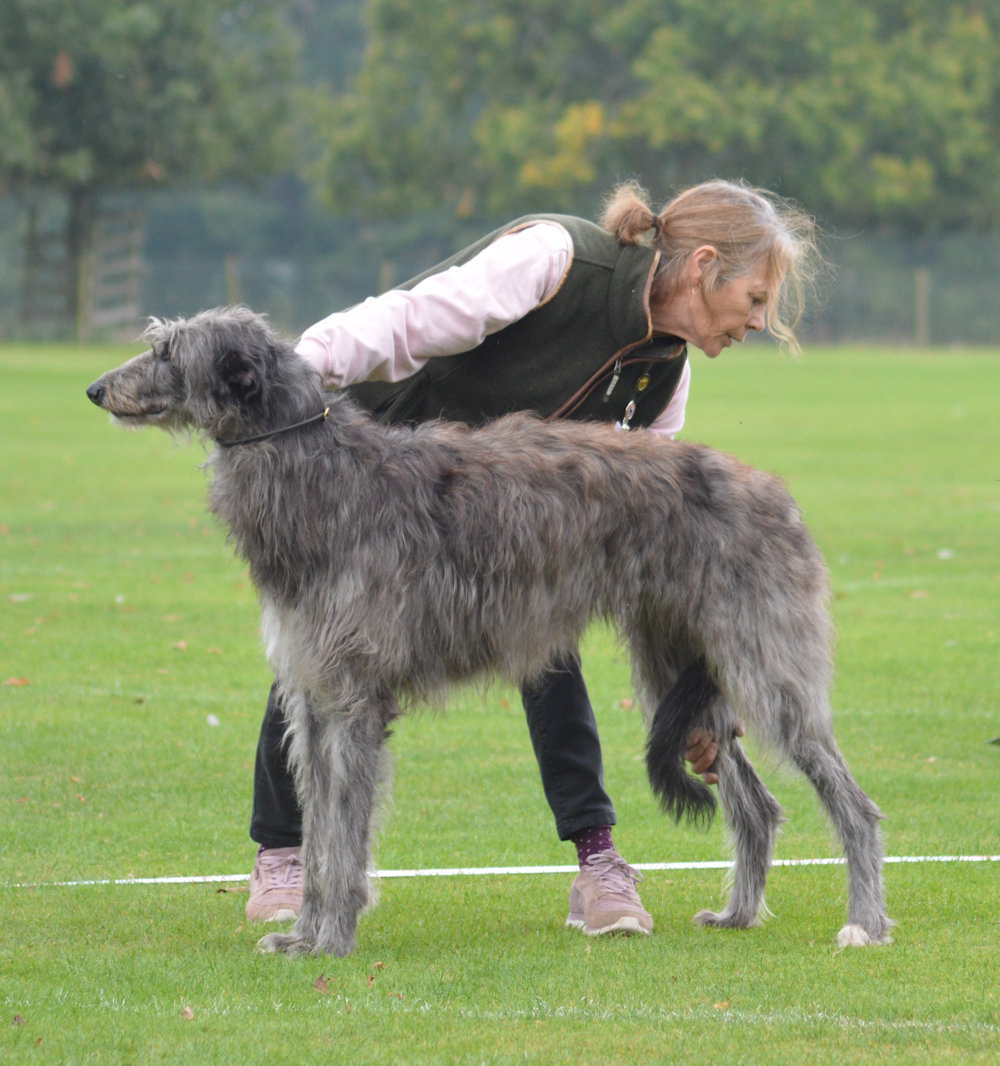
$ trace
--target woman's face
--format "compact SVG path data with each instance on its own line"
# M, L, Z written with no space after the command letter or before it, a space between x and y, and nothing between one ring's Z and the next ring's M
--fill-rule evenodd
M701 307L695 307L693 317L697 322L700 336L691 340L710 358L714 358L734 342L741 343L750 331L760 332L765 328L765 313L770 294L766 276L762 271L734 279L722 285L707 298L701 288L692 294L696 303L700 302Z
M748 273L724 283L707 294L703 285L706 266L718 255L713 248L700 249L692 258L687 286L653 311L654 330L679 336L699 348L710 358L715 358L734 342L742 342L750 331L762 331L766 324L765 316L768 300L774 296L765 263Z

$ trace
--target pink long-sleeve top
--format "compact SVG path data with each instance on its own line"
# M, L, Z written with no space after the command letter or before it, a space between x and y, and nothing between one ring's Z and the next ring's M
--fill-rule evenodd
M488 336L519 320L554 296L572 263L573 247L569 233L557 223L540 222L497 239L467 263L433 274L409 290L391 290L327 317L305 331L295 350L320 371L326 388L340 388L365 380L395 382L412 376L429 359L473 350ZM682 429L690 383L690 360L669 403L647 431L673 438Z

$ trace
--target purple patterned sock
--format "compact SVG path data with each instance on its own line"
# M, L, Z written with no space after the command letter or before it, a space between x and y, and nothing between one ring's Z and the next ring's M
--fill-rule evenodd
M583 868L590 856L606 850L615 850L612 838L612 827L608 825L591 827L583 830L570 837L577 849L579 865Z

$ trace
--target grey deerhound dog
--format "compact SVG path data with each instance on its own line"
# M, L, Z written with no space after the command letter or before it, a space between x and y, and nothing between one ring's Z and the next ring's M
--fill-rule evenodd
M714 770L736 855L730 895L723 911L698 913L699 924L740 928L755 925L765 912L764 889L781 812L733 734L740 719L768 749L791 761L813 783L840 837L848 862L848 921L837 937L842 946L887 943L891 926L883 902L880 811L855 782L833 738L828 692L832 676L826 569L793 501L779 480L705 447L592 424L553 423L516 413L477 429L444 422L408 427L380 426L343 394L324 394L318 374L256 314L236 307L149 325L150 349L92 383L87 396L126 426L154 425L214 441L210 501L248 565L261 599L264 645L282 692L297 790L304 814L304 901L291 934L269 933L258 945L269 952L346 954L354 948L359 914L371 902L370 851L376 801L388 786L386 740L402 705L439 699L451 684L492 675L523 683L574 649L594 618L612 622L630 651L634 682L648 725L647 765L652 786L672 816L711 817L713 793L684 767L683 752L691 728L707 726L721 742Z

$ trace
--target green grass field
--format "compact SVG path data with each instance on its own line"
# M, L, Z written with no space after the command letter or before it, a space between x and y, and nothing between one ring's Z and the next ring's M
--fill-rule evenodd
M269 679L258 644L255 594L204 506L203 450L154 433L123 434L86 401L84 387L136 349L0 348L0 818L0 1005L0 1061L51 1063L799 1063L995 1063L1000 1052L1000 862L892 864L885 869L890 913L900 924L890 948L838 951L833 939L845 916L844 870L838 866L776 867L768 889L773 919L751 932L696 930L689 917L723 898L720 870L648 871L641 895L657 924L652 938L593 942L564 928L569 874L384 879L380 905L363 920L353 957L287 960L254 952L258 929L245 924L243 882L55 887L53 882L247 873L253 857L247 830L253 751ZM835 700L839 740L860 781L884 809L890 856L1000 855L1000 646L1000 351L813 350L794 363L762 344L710 363L698 355L687 435L786 477L830 565L839 642ZM397 795L376 854L383 869L571 864L572 848L556 840L515 693L460 693L448 713L404 719L396 733ZM602 731L609 788L618 805L617 845L633 863L726 859L724 832L671 827L659 814L643 779L641 722L630 702L627 666L606 633L590 634L584 664ZM836 848L809 788L785 770L764 770L788 815L778 859L835 856Z

